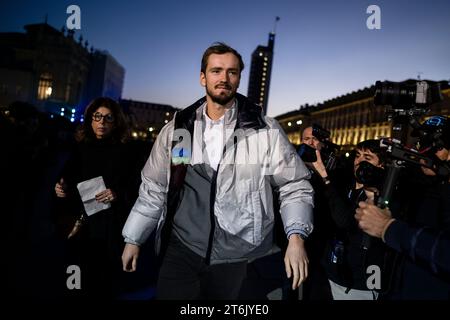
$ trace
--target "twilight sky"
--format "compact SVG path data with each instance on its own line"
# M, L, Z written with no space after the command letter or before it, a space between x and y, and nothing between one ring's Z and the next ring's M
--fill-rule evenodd
M372 85L378 80L400 81L420 75L423 79L450 80L450 0L370 0L323 0L310 1L296 0L136 0L98 1L76 0L69 1L29 0L15 0L0 2L0 32L21 31L26 24L43 22L48 13L48 23L59 30L65 23L68 16L66 9L71 3L81 7L81 30L76 31L76 40L81 33L95 48L109 51L126 69L123 98L168 104L182 109L204 95L204 90L199 84L200 62L204 50L214 41L223 41L241 52L246 67L243 72L239 92L247 94L251 54L257 45L266 45L276 16L281 16L276 31L275 51L267 115L274 116L297 109L304 103L315 104ZM381 30L369 30L366 25L367 7L373 3L381 8Z

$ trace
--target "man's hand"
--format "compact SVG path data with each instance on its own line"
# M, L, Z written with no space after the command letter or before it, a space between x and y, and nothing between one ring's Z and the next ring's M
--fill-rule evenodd
M56 196L60 198L64 198L67 196L66 189L67 191L67 186L63 178L61 178L59 182L57 182L54 189L55 189Z
M356 211L355 217L358 221L358 225L362 230L370 235L375 237L382 238L383 233L388 226L393 220L391 217L391 213L388 208L384 209L381 209L374 205L363 202L359 202L359 207Z
M294 290L299 287L302 282L307 278L308 274L308 263L309 263L306 251L304 247L304 241L298 234L294 234L289 237L289 243L286 251L284 260L286 273L289 279L293 275L292 289Z
M136 265L140 250L139 246L129 243L128 242L125 246L122 256L123 271L128 272L132 272L136 271Z
M316 154L317 160L314 162L312 162L312 165L317 173L323 178L327 177L328 175L326 168L321 157L320 151L318 150L316 150Z

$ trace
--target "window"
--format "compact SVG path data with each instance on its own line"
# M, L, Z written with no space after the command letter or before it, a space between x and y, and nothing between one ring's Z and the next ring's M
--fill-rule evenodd
M50 97L52 93L52 78L51 74L47 73L42 73L39 80L38 93L38 99L40 100L44 100Z

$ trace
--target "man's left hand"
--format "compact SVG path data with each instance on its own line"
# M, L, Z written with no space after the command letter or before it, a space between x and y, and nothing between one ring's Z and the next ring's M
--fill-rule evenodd
M291 278L293 275L292 288L294 290L299 287L302 282L307 278L308 274L308 264L309 262L306 251L304 247L304 241L298 234L294 234L289 237L289 243L286 251L284 260L286 273L288 278Z

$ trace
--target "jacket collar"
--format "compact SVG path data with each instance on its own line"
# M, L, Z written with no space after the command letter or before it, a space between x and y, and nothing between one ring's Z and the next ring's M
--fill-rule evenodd
M237 120L235 129L253 129L257 130L267 127L263 117L261 107L253 103L246 97L236 92L237 106ZM206 96L198 100L188 107L177 113L175 119L175 129L182 128L189 130L192 134L194 126L194 123L196 119L197 111L206 101Z

